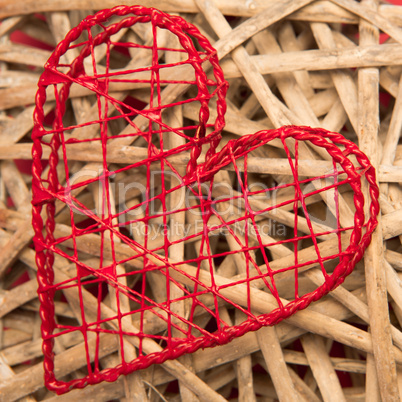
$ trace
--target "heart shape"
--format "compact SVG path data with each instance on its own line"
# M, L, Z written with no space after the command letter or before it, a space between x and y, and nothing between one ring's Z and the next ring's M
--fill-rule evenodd
M289 126L242 136L227 143L217 152L224 126L226 83L215 51L199 30L181 18L139 6L121 7L91 15L69 32L50 57L39 82L34 119L33 144L33 223L35 234L46 387L60 393L105 380L112 381L119 376L207 347L223 344L252 330L277 323L322 297L344 281L361 258L375 228L379 208L375 172L366 156L352 143L339 134L316 128ZM53 345L55 338L66 346L84 341L87 372L82 378L65 381L55 379ZM102 346L105 341L117 344L121 361L114 368L101 368ZM315 268L322 273L323 285L313 288L304 284L303 271ZM66 297L74 315L55 322L55 310ZM56 102L55 112L45 116L46 98ZM93 93L93 106L74 97ZM50 164L44 169L41 159L45 151ZM127 97L127 89L136 91L138 98ZM365 194L369 196L369 207L364 211ZM65 112L70 109L75 111L75 120ZM119 40L125 35L131 39L127 43ZM89 160L84 166L74 160ZM185 121L198 120L197 125ZM275 156L264 159L261 154Z

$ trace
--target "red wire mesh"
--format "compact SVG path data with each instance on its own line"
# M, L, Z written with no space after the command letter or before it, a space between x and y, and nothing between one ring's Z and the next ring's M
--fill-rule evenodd
M224 124L226 84L214 49L195 27L180 18L140 6L122 6L88 17L69 33L52 54L39 81L33 130L33 223L35 235L46 386L59 393L107 380L207 347L223 344L252 330L277 323L322 297L341 283L361 258L375 228L379 208L375 172L367 158L355 145L339 134L320 129L290 126L243 136L216 150ZM54 342L59 341L68 346L72 338L85 341L87 366L82 378L54 378ZM264 171L265 160L261 158L261 149L269 153L274 147L289 164L283 182L270 174L256 187L251 175ZM102 367L100 342L107 337L117 339L121 363L112 368ZM317 266L322 272L323 285L303 293L298 285L303 271ZM306 152L312 155L320 147L328 153L323 171L312 175L306 161ZM74 300L80 301L74 317L63 320L55 317L55 301L75 304ZM92 102L79 122L80 103L73 97L92 94ZM175 119L168 115L179 104L191 118ZM45 115L45 100L56 102L53 112ZM136 356L127 357L127 343L136 346ZM317 217L312 205L319 203L325 216ZM125 91L135 89L139 99L126 96ZM119 186L124 188L122 201L117 199ZM44 152L49 162L45 169L41 161ZM368 195L368 206L364 212L364 190ZM68 112L72 108L76 112L74 122ZM345 197L352 198L353 209L345 201ZM73 161L84 159L89 160L86 165ZM204 161L198 161L204 146ZM130 41L120 40L129 33Z

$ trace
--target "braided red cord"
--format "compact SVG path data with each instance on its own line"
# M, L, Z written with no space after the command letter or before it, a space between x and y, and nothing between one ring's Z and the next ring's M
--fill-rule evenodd
M375 172L366 156L352 143L339 134L316 128L290 126L243 136L228 143L220 152L216 152L224 124L226 84L214 49L195 27L178 17L140 6L121 6L89 16L69 32L50 57L39 82L34 115L33 146L33 223L35 239L46 386L59 394L105 380L114 381L118 376L207 347L223 344L252 330L277 323L322 297L341 283L361 258L376 226L379 209ZM251 191L248 172L253 151L275 140L280 140L289 163L292 180L289 184L277 183L258 191ZM87 375L80 379L64 380L55 379L53 343L55 338L65 339L71 334L81 334L86 345ZM111 191L113 176L146 171L145 200L115 212ZM102 368L99 355L99 336L103 333L115 334L122 346L127 335L136 339L139 357L127 362L121 346L121 363L113 368ZM77 85L94 93L98 111L96 119L65 126L65 116L73 90ZM333 169L322 175L301 178L299 171L305 165L299 155L305 142L325 149L332 159ZM89 179L74 180L78 167L69 162L67 151L80 144L101 155L101 169ZM112 149L128 146L138 140L146 144L147 157L141 161L111 167L106 161ZM74 321L56 322L54 301L63 291L78 294L81 313ZM166 123L162 113L177 105L189 106L199 104L198 125L174 126ZM134 106L113 96L111 89L120 83L150 89L149 105L142 107ZM309 212L311 197L324 197L329 191L335 228L317 224ZM111 52L115 47L128 51L149 52L148 67L134 65L118 69L111 66ZM114 42L113 35L137 24L151 24L153 37L150 43ZM192 214L201 218L202 228L193 227L178 240L169 237L169 224L181 213ZM313 265L322 268L324 283L313 291L301 295L298 283L300 273ZM223 169L230 169L239 189L229 194L218 194L213 177ZM353 225L341 224L341 192L348 188L353 191ZM294 224L292 236L268 236L261 231L260 223L268 220L270 225L276 222L289 226L289 218ZM224 259L240 257L243 262L237 276L229 280L215 273ZM218 316L222 305L242 311L247 318L237 325L225 322ZM147 284L153 272L166 278L166 300L162 301ZM95 211L86 205L80 194L95 185L101 190L102 200ZM255 288L263 289L277 304L255 314ZM43 107L51 87L57 104L51 128L47 128ZM175 191L186 190L194 202L169 209L167 201ZM56 253L75 265L75 274L67 270L55 278L54 263ZM160 29L172 33L179 39L180 49L158 44ZM168 258L171 245L184 243L187 256L181 261ZM164 146L164 138L172 133L181 136L185 143L168 151ZM185 175L170 159L186 151L190 154ZM233 240L220 251L211 239L220 230ZM116 297L116 317L104 316L105 296ZM281 283L290 279L294 280L294 294L290 301L283 299ZM184 56L180 63L159 62L162 52L178 52ZM156 220L162 221L162 244L153 243L150 234ZM64 204L68 206L71 228L55 221ZM160 184L154 189L151 180L151 164L160 163ZM180 302L191 304L190 312L183 318L171 307ZM204 328L197 319L201 312L208 315L215 324L213 329ZM362 186L366 181L369 189L369 212L365 217ZM145 229L142 243L126 230L138 225ZM273 260L268 251L276 248L289 251L290 256ZM90 244L99 244L99 266L93 267L86 252L97 254L96 247ZM162 351L150 353L146 344L150 339L162 344ZM168 79L163 69L183 68L181 76ZM293 188L294 198L276 201L272 197ZM336 252L322 252L321 246L335 238ZM111 127L119 120L130 127L115 135ZM183 292L181 297L171 300L169 288L173 284ZM209 144L204 163L197 163L203 144ZM167 189L168 171L174 173L178 183ZM48 168L42 166L42 155L45 148L50 150ZM306 242L313 257L306 258L298 246ZM122 323L128 316L139 325L128 330ZM93 300L97 312L95 320L84 300ZM97 61L95 49L106 46L105 58ZM130 301L131 311L122 310L121 303L125 297ZM90 350L89 340L96 335L95 350ZM197 257L187 250L195 244L198 250ZM236 207L228 213L222 209L236 203ZM67 64L61 56L74 53ZM117 266L126 267L125 274L118 274ZM162 205L157 212L151 210L158 201ZM264 207L256 199L265 196ZM211 122L210 110L214 110L215 121ZM135 214L145 208L145 216ZM155 320L153 328L147 323Z

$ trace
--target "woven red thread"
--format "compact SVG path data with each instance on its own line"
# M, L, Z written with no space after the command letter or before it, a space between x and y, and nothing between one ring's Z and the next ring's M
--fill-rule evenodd
M214 49L195 27L178 17L140 6L120 6L88 17L68 33L49 59L39 82L34 115L33 146L33 222L37 263L46 386L59 394L105 380L114 381L118 376L207 347L222 344L264 325L274 325L322 297L341 283L361 258L376 226L379 207L375 172L366 156L352 143L339 134L316 128L292 126L245 135L216 151L224 124L226 84ZM290 168L291 183L274 183L253 191L248 172L253 170L253 151L280 140ZM53 342L57 338L69 342L72 335L80 337L85 344L86 376L77 379L55 378ZM113 180L133 172L145 172L144 198L116 211L116 201L111 191ZM325 149L332 158L332 170L313 177L300 177L304 163L300 156L307 142ZM65 111L78 106L70 98L78 86L94 93L94 112L86 121L69 123ZM55 302L63 291L66 297L79 297L80 313L73 319L55 321ZM168 124L162 112L180 105L192 112L197 104L198 123L184 126ZM329 193L334 225L319 224L310 213L310 201L325 196ZM136 161L111 165L108 160L115 150L137 143L147 150L146 156ZM300 294L299 275L312 264L321 268L324 283L312 292ZM118 342L121 364L105 370L101 363L101 344L113 334ZM145 106L115 97L112 93L124 90L120 85L149 89L149 103ZM75 150L86 150L89 160L101 161L85 168L99 169L88 179L73 161ZM151 38L141 29L133 31L142 39L137 43L114 40L113 35L141 24L150 25ZM344 188L353 190L353 222L345 222L340 210ZM271 236L262 230L264 222L293 225L291 236ZM230 169L235 183L227 194L213 180L222 169ZM184 213L192 227L179 238L172 235L170 226ZM244 321L235 325L222 319L219 312L223 305L228 310L244 313ZM56 105L51 128L43 111L47 96L55 97ZM168 202L174 194L184 190L192 201L172 207ZM226 259L236 265L237 275L229 279L221 275L222 265ZM148 283L156 276L163 276L166 287L159 296ZM127 361L124 351L128 336L137 349L138 357ZM131 55L126 66L114 65L113 54L115 50ZM165 140L173 133L185 139L182 145L167 149ZM365 180L369 184L368 213L365 217L362 185ZM188 255L178 261L170 250L179 243ZM95 195L94 189L100 192L94 208L86 204L85 194ZM179 47L172 47L163 36L162 30L177 37ZM159 243L151 237L158 219L163 231ZM159 164L160 182L156 187L151 179L155 164ZM49 166L44 170L41 163L44 148L49 151ZM74 270L55 264L55 254L61 256ZM182 316L175 307L186 302L190 311ZM181 61L167 61L168 54L182 55ZM197 162L204 144L207 148L204 162ZM200 229L191 221L195 215L203 223ZM323 242L334 245L329 252L322 251ZM143 237L135 237L136 226L144 229ZM122 131L113 127L121 122L129 127ZM285 291L293 280L294 287L290 297ZM266 297L267 306L262 308L257 300ZM176 162L186 156L186 169ZM97 266L93 266L90 253L98 257ZM212 239L220 231L224 234L218 242ZM280 198L290 188L293 197ZM208 316L210 327L199 319ZM179 289L179 296L170 297L174 289ZM106 49L103 57L99 57L103 45ZM174 175L177 184L168 185ZM66 205L69 214L62 218ZM308 249L297 249L307 243Z

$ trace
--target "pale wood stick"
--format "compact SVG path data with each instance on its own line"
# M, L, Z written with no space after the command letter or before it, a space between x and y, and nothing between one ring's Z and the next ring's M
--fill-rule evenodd
M395 212L399 210L400 211L402 207L401 198L402 200L402 194L401 190L400 185L393 183L389 183L388 190L388 196L393 205L394 209L395 207ZM402 239L400 237L400 239L402 243ZM395 232L398 233L398 231Z
M344 286L340 285L329 294L348 308L359 317L367 323L370 323L369 309L367 305L357 297L350 292L346 290ZM304 274L318 286L323 283L323 279L322 274L318 269L314 268L314 269L306 271ZM402 332L395 327L396 326L391 325L391 333L395 344L402 350ZM385 260L384 263L388 263Z
M5 315L29 301L37 297L37 281L35 278L8 291L4 294L0 295L0 317Z
M338 98L335 102L330 110L325 117L321 122L321 126L331 131L335 131L336 132L340 131L342 127L343 127L347 120L347 114L344 108L340 99Z
M113 400L118 399L124 397L123 387L123 383L124 377L120 376L116 381L111 383L105 382L85 387L84 389L76 389L72 390L67 393L62 395L54 396L45 399L50 402L70 402L71 400L80 401L84 401L92 402L99 401L100 395L102 396L102 400Z
M8 95L9 99L1 99L0 104L0 110L8 109L19 106L24 106L34 104L35 99L35 95L37 91L37 85L27 83L26 85L8 88L0 89L0 94L3 98ZM72 98L82 97L92 95L94 92L83 86L73 85L69 96ZM134 82L132 85L128 84L124 86L111 83L109 95L114 98L118 99L117 95L119 90L128 89L129 87L142 88L148 85L144 84L136 85ZM54 91L48 91L48 101L55 101L55 96Z
M303 380L310 389L317 395L319 395L320 394L318 388L317 382L312 371L310 367L308 367L307 371L308 372L304 375ZM322 400L321 394L320 396L320 400Z
M385 67L382 67L380 71L380 82L381 86L395 98L397 97L399 86L399 81L395 79L394 75L390 73L389 69Z
M380 204L381 211L383 215L385 215L394 212L395 210L394 206L386 195L380 192L379 200Z
M342 401L346 401L345 395L344 395L338 378L332 365L327 352L323 338L312 334L306 334L301 339L302 345L311 369L317 382L319 388L324 401L327 402L331 401L335 402Z
M20 311L14 311L3 318L3 323L5 327L7 327L20 330L30 334L32 337L34 330L33 326L35 318L34 315L28 313L24 313Z
M369 402L381 402L381 398L379 385L377 375L375 362L372 354L367 354L366 359L366 377L365 400Z
M312 371L310 367L308 367L308 369L306 373L303 378L303 379L306 384L315 394L320 395L321 398L320 398L322 401L322 397L320 394L317 382Z
M36 339L25 342L19 343L15 345L5 348L0 352L0 356L6 361L8 365L13 366L20 364L32 359L42 356L42 339ZM79 334L70 333L69 335L63 336L62 341L64 347L70 347L80 343L82 339Z
M267 368L275 387L279 400L292 402L293 401L299 401L300 399L287 368L284 357L276 332L275 328L271 327L265 327L257 331L257 337Z
M235 364L235 368L236 372L238 388L239 392L239 401L242 402L256 402L256 391L254 388L254 377L252 367L252 362L251 355L246 355L238 358ZM237 310L235 312L235 323L239 324L245 320L245 315L241 312Z
M392 300L390 301L391 305L394 312L397 320L399 324L402 322L402 311L396 303Z
M0 357L0 374L4 380L5 379L12 378L14 375L14 373L4 360Z
M391 21L395 24L401 27L402 23L402 14L400 8L401 7L392 7L391 4L381 4L380 2L378 9L379 13L384 17Z
M43 67L45 63L49 57L51 53L48 51L26 46L21 45L13 43L12 45L6 44L0 44L0 60L3 61L27 65L31 65L37 67Z
M318 117L326 115L331 109L331 108L338 99L338 96L335 89L331 88L326 90L319 92L311 97L309 100L312 109L316 115Z
M265 158L250 156L248 158L248 172L253 173L280 175L289 175L292 171L289 165L289 160L282 158ZM143 147L127 146L122 148L114 147L108 148L107 163L115 163L128 164L143 161L147 156L147 151ZM67 149L67 155L69 160L74 161L81 161L90 160L94 162L101 162L102 156L100 147L95 145L90 145L82 144L68 144ZM331 172L334 164L321 160L301 159L301 163L299 167L299 172L300 176L317 176ZM31 144L16 144L8 146L0 146L0 160L19 159L31 159ZM400 183L402 180L402 169L400 166L380 165L377 172L379 182L391 182ZM166 159L179 166L187 165L190 158L188 153L183 153L166 157ZM222 168L225 170L234 170L234 166L230 164ZM241 170L243 166L243 162L240 158L236 163ZM48 150L44 148L43 157L45 160L49 154ZM292 162L296 161L292 158Z
M397 145L396 156L395 164L396 163L398 163L399 167L401 162L402 156L402 147L401 145Z
M292 14L289 18L293 20L309 21L313 22L314 21L340 23L350 24L356 23L356 16L352 13L338 6L330 1L319 1L304 7L300 10Z
M244 116L247 118L252 118L259 109L260 107L258 100L254 94L255 93L251 93L250 95L240 108L239 110L242 116Z
M194 365L196 372L200 372L205 368L213 367L232 362L241 357L246 356L259 350L259 347L255 332L249 332L240 338L236 338L229 344L223 345L218 348L212 353L206 350L203 351L199 350L194 353Z
M247 160L248 171L252 173L270 174L277 175L289 175L292 171L289 165L288 159L282 158L275 158L254 156L251 153ZM106 160L109 163L124 164L131 164L145 160L148 156L148 152L146 148L133 146L126 146L122 147L114 146L110 146L107 151ZM68 160L75 161L83 161L102 162L102 151L100 145L84 143L79 143L75 144L68 144L66 147ZM333 169L333 164L327 161L302 158L300 160L299 172L300 176L316 176L331 172ZM15 159L24 159L28 160L32 159L31 150L32 146L29 144L16 144L7 146L0 146L0 159L4 160ZM179 166L185 166L190 159L190 155L187 151L182 153L174 154L166 157L167 160ZM389 173L388 169L392 172L395 177L395 181L399 178L402 168L390 166L381 166L380 175L385 175ZM49 149L43 148L43 159L46 160L49 156ZM243 159L239 159L235 162L240 167L240 171L243 166ZM222 168L225 170L234 170L234 166L230 164ZM153 164L158 163L157 159ZM291 159L293 163L296 160Z
M392 349L392 342L388 308L385 273L382 268L383 248L383 239L381 233L381 216L379 216L379 226L373 234L371 243L367 249L364 259L365 265L367 297L370 319L370 325L373 341L373 352L381 395L383 400L399 400L396 378L396 367ZM379 125L378 106L378 85L379 77L378 70L359 70L358 82L359 86L359 126L357 131L361 150L369 156L374 166L378 166L378 129ZM359 28L360 32L360 43L363 45L367 44L378 43L378 30L361 20ZM369 12L375 15L376 2L364 1L364 9L373 9ZM365 195L369 194L366 188Z
M365 400L365 390L364 386L356 386L348 388L344 388L344 394L347 400L350 401L354 400L357 401L361 400L359 401Z
M312 110L308 101L304 95L295 78L291 73L285 72L272 74L283 97L290 110L291 110L295 113L302 123L313 127L319 125L318 119ZM260 54L281 54L282 51L271 31L265 30L254 36L252 40L255 43Z
M0 104L0 110L10 109L17 106L30 105L34 104L34 99L37 88L34 83L31 84L27 83L24 87L23 85L9 88L0 89L0 93L2 97ZM3 99L4 95L8 97L8 99Z
M1 357L0 358L0 374L3 381L7 381L7 379L12 379L15 375L15 374L11 368L7 365ZM30 396L26 396L26 397L20 399L21 402L33 402L37 400L34 397Z
M397 368L397 375L398 383L399 395L401 399L402 397L402 373L400 368Z
M2 337L3 336L2 344L3 348L7 348L17 344L32 340L32 335L33 334L22 331L11 328L6 331L3 331Z
M19 86L13 86L8 88L0 89L0 93L2 97L9 96L11 99L2 99L0 103L0 109L7 109L18 106L22 106L34 103L34 97L37 91L37 85L29 83ZM129 90L148 88L150 83L144 82L123 82L111 82L109 85L109 95L113 98L118 99L117 93ZM191 68L187 65L174 67L176 69L161 69L161 79L168 79L172 80L176 78L180 79L184 74L191 73ZM90 88L76 84L72 84L69 96L71 98L83 97L95 94ZM138 79L149 80L149 73L145 71L136 73L135 78ZM54 91L48 89L47 94L47 101L55 101L55 96ZM174 84L178 89L185 88L186 84ZM125 78L130 80L130 75L126 74ZM140 64L143 65L147 63L144 59ZM162 84L161 87L166 87L166 84ZM133 61L137 60L137 58L132 60Z
M400 111L402 107L402 80L400 80L398 91L396 98L395 106L394 107L390 124L387 134L383 149L381 164L392 165L394 161L395 157L396 148L400 137L400 133L402 128L402 117Z
M384 254L386 259L394 268L398 270L402 270L402 257L401 253L395 252L391 250L386 250Z
M5 35L11 30L19 24L23 19L23 17L21 16L17 16L15 17L11 17L3 20L0 29L0 37Z
M227 31L224 37L214 44L214 46L218 53L219 58L222 58L246 40L257 33L301 8L312 2L307 0L301 0L293 1L285 0L284 2L278 3L274 3L269 6L265 3L266 8L256 15L248 19L233 30L233 32ZM200 6L199 2L195 2L199 8ZM215 29L219 27L211 27Z
M223 386L236 379L236 374L232 364L224 364L226 365L219 366L215 369L212 369L205 378L206 383L213 389L217 390L223 387Z
M50 14L49 19L50 24L50 28L55 39L57 43L61 42L67 34L71 29L70 21L66 13L56 12ZM72 106L77 123L86 122L82 118L87 114L90 107L90 102L86 97L81 99L72 99ZM63 63L72 65L71 64L75 58L79 55L79 51L76 47L75 49L69 49L61 58L61 62L65 62ZM94 50L96 50L100 47L98 47Z
M12 119L9 123L1 127L0 146L8 146L12 144L16 143L23 137L32 129L33 125L33 120L32 116L33 114L34 106L30 106L25 108L16 118ZM51 111L54 107L54 103L49 102L44 105L44 111L45 115ZM31 145L30 143L25 145Z
M23 84L28 84L33 85L37 83L40 76L39 73L24 71L4 70L0 76L0 88L6 88L19 87L25 85Z
M385 269L386 277L386 282L388 293L390 294L394 301L401 310L402 307L402 294L401 289L402 285L402 281L399 275L395 272L393 268L388 261L384 258L383 263Z
M319 402L320 400L310 387L309 387L291 367L288 367L288 370L293 382L295 387L299 394L299 397L303 399L304 401L309 402Z
M378 180L379 182L388 183L401 183L402 181L402 167L400 166L382 165L380 165L378 169Z
M356 85L352 77L347 72L338 70L336 71L331 71L331 76L342 103L348 115L350 121L356 132L357 130L357 90ZM312 23L311 27L319 48L336 48L336 44L332 36L331 29L325 23Z
M290 23L285 21L282 25L278 33L278 40L284 53L287 53L297 51L305 51L307 46L302 46L301 42L297 39L292 26ZM293 74L300 88L303 92L306 98L310 100L315 94L310 82L310 77L309 73L305 70L301 70L299 71L295 71ZM302 10L306 8L305 6Z
M358 388L364 391L365 383L365 376L363 375L358 374L354 372L350 372L350 377L352 384L352 388L356 389ZM344 351L346 359L353 359L359 361L361 357L361 354L355 349L350 348L346 346L345 348L344 346ZM363 362L362 366L365 371L365 365ZM345 396L347 396L346 392L345 391ZM334 369L336 369L335 366Z
M386 240L398 236L402 233L402 229L401 225L402 219L402 210L400 209L385 215L382 219L382 237ZM381 231L380 227L377 231Z
M356 359L330 357L331 363L335 370L362 374L366 373L366 365L364 361ZM286 349L284 349L283 354L286 362L290 364L305 365L309 365L308 361L304 353Z
M342 69L357 67L365 67L394 66L398 65L395 56L399 57L402 52L402 48L400 44L371 45L363 47L358 47L337 49L336 47L332 50L327 49L296 51L287 52L276 56L274 61L266 55L256 55L250 56L251 60L261 74L270 74L280 72L299 72L303 70L316 71L320 71ZM236 78L241 76L241 72L234 62L224 59L221 64L226 78ZM329 83L321 84L328 88ZM313 80L317 78L317 75L313 76Z
M30 202L31 196L28 188L23 179L21 174L13 161L3 161L1 164L1 175L7 190L12 200L18 211L29 216L31 209Z
M8 242L4 247L1 254L0 259L0 277L4 276L8 268L15 260L18 256L22 249L26 247L30 242L34 234L30 221L20 226L18 230L13 234Z

